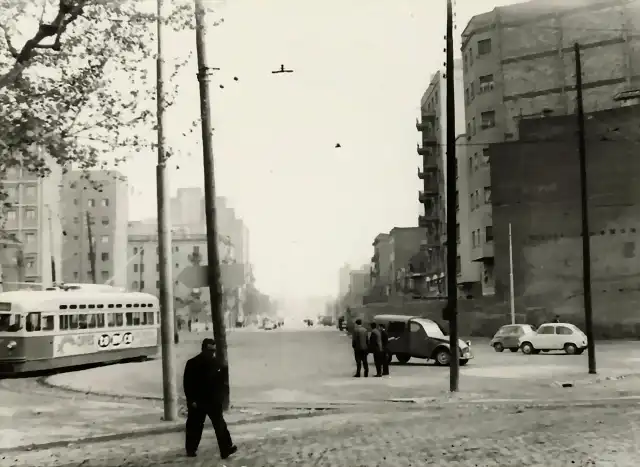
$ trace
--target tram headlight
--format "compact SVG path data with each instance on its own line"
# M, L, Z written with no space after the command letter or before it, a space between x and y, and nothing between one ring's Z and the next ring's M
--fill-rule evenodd
M17 347L17 342L15 341L10 341L7 345L7 349L12 350L16 347Z

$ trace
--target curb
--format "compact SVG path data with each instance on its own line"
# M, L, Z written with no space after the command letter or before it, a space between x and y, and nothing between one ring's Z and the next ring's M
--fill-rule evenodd
M7 453L21 451L38 451L63 447L68 447L74 445L80 445L89 444L97 442L106 442L155 435L169 434L183 432L185 420L181 420L178 422L170 422L164 425L140 428L131 432L123 433L116 433L93 436L88 437L55 441L39 444L29 444L12 447L0 448L0 453ZM312 411L305 413L269 415L250 419L243 419L233 422L228 422L228 426L239 426L272 422L323 416L328 414L321 412ZM213 428L206 424L205 430L212 430Z
M618 396L616 397L604 397L598 398L570 400L554 399L514 399L510 398L498 399L479 399L439 400L435 398L423 398L389 399L385 401L391 403L414 404L417 406L423 406L450 405L454 404L461 405L523 405L523 408L539 408L570 407L574 406L579 407L605 407L620 404L640 404L640 396Z

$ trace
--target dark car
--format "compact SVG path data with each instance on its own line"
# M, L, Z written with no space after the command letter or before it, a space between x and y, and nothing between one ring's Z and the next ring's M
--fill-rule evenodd
M520 347L520 339L526 335L535 333L534 329L531 325L525 324L514 324L502 326L492 338L490 345L494 348L496 352L501 352L508 348L511 352L517 352Z
M439 365L449 365L451 358L449 339L437 323L428 319L418 317L401 315L378 315L374 317L374 322L385 325L389 336L388 349L390 354L390 360L394 355L400 363L406 363L412 358L433 360ZM470 347L470 343L458 339L459 351L459 365L466 365L473 357Z

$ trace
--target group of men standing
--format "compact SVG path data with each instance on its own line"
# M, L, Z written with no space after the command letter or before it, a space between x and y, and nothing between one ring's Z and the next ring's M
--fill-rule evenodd
M389 375L389 365L390 357L388 349L388 334L384 325L378 325L375 323L371 323L371 333L364 327L361 319L356 319L352 337L352 346L356 363L356 372L353 377L361 377L361 371L364 370L364 377L368 377L369 373L368 357L369 353L373 354L376 371L375 377L380 377Z

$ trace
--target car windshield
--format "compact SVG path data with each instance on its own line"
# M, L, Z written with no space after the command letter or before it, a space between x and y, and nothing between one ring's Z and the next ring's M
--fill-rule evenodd
M444 333L437 323L430 321L424 320L418 321L423 327L425 331L429 337L445 337Z
M21 328L21 316L18 314L0 313L0 332L18 332Z
M515 326L505 326L499 330L497 334L501 336L504 335L513 334L517 333L517 332L519 328Z

